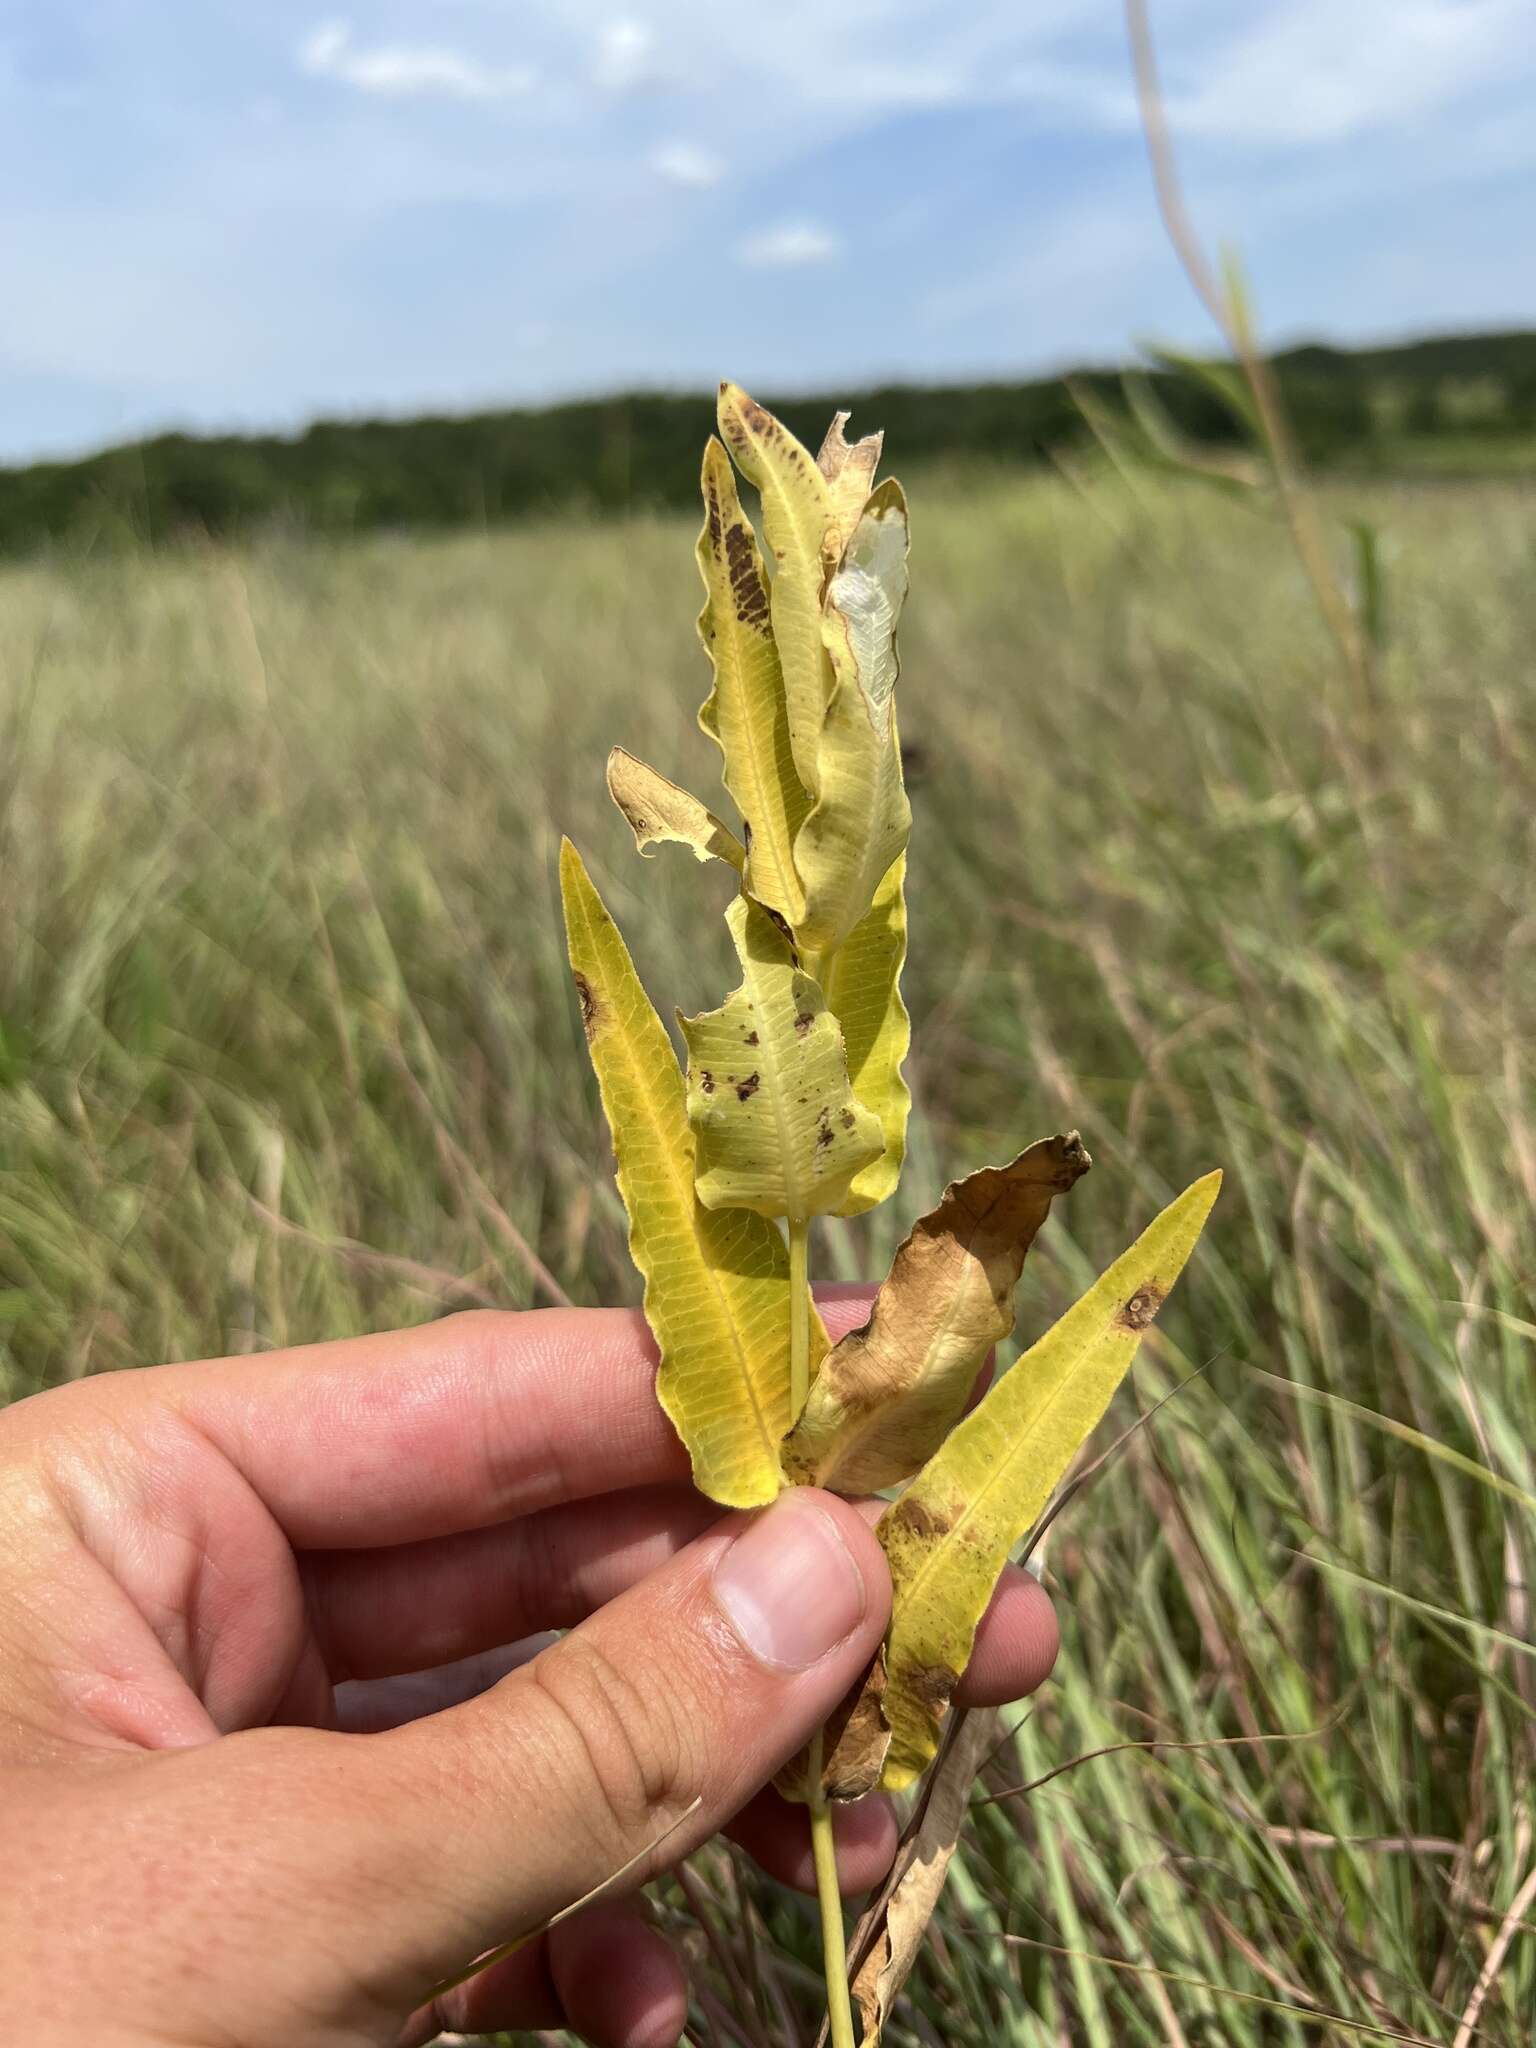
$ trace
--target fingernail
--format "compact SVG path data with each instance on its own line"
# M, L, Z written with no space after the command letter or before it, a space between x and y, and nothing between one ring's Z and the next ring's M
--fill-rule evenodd
M714 1572L715 1597L748 1651L763 1664L791 1671L804 1671L847 1638L863 1619L868 1603L863 1575L835 1522L818 1504L791 1490L749 1525L722 1556Z

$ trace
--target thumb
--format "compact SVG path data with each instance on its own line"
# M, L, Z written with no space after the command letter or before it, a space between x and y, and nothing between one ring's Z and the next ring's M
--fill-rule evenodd
M411 2002L486 1949L534 1928L654 1846L631 1880L638 1884L715 1833L810 1737L861 1674L886 1629L891 1589L883 1554L858 1510L830 1494L796 1488L756 1517L732 1517L480 1698L383 1735L327 1738L306 1767L330 1775L341 1826L314 1831L315 1800L297 1800L310 1822L316 1896L323 1899L331 1956L350 1914L348 1872L367 1870L356 1912L357 1972L373 1993Z

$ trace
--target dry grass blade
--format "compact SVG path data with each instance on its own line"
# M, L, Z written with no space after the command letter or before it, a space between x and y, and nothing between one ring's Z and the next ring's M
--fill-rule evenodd
M1066 1957L1098 1967L1145 1976L1153 1976L1162 1981L1285 2014L1302 2024L1333 2026L1362 2037L1409 2044L1409 2048L1440 2048L1440 2044L1422 2035L1355 2020L1350 2017L1238 1990L1214 1982L1100 1953L1078 1951L1016 1935L1004 1935L1000 1938L1008 1945Z
M1368 650L1329 561L1279 388L1268 361L1255 345L1240 300L1218 280L1207 261L1185 205L1170 137L1152 37L1147 0L1125 0L1138 102L1158 203L1168 236L1196 292L1240 364L1261 421L1275 483L1301 563L1347 673L1358 694L1362 713L1374 714L1375 706Z
M1514 1898L1497 1932L1459 2024L1452 2048L1470 2048L1483 2008L1498 1977L1511 1943L1520 1928L1526 1913L1536 1901L1536 1866L1533 1866Z
M878 2043L896 2001L917 1959L952 1862L976 1777L994 1740L995 1716L989 1713L971 1713L935 1768L920 1825L903 1860L902 1875L884 1903L882 1916L873 1926L868 1952L854 1974L852 1989L863 2016L866 2042Z
M698 1812L703 1803L701 1796L695 1799L668 1827L595 1887L533 1928L479 1956L462 1971L435 1986L430 1996L434 2000L459 1987L504 1960L614 1891L643 1866Z
M989 1805L1007 1800L1027 1798L1061 1777L1089 1763L1119 1754L1140 1752L1150 1754L1205 1751L1229 1748L1248 1748L1270 1744L1291 1744L1317 1740L1331 1733L1334 1723L1325 1727L1291 1734L1276 1733L1196 1740L1132 1740L1114 1743L1074 1757L1027 1782L990 1793L976 1804Z

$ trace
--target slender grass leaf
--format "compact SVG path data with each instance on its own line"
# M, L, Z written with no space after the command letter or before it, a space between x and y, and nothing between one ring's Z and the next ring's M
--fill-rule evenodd
M695 797L620 747L612 749L607 766L608 790L634 832L638 850L649 857L650 848L666 841L688 845L701 863L715 857L742 873L747 855L739 839Z
M975 1411L960 1424L877 1528L892 1571L895 1603L887 1643L888 1677L883 1706L893 1737L883 1781L889 1790L908 1786L932 1761L954 1688L970 1657L975 1631L1011 1550L1037 1518L1081 1445L1095 1427L1192 1250L1219 1191L1221 1174L1211 1173L1183 1193L991 1390Z
M811 801L796 772L780 663L771 625L768 579L753 528L742 509L730 461L720 440L710 437L700 478L706 517L696 553L707 595L697 628L714 670L714 685L699 714L699 725L722 749L725 784L750 830L745 879L749 892L794 925L804 913L804 895L793 865L793 841L809 810Z
M739 468L761 495L764 539L775 561L770 593L772 629L782 669L791 748L800 779L812 796L818 792L818 748L823 719L832 693L832 674L822 636L822 607L828 578L841 551L831 487L813 458L779 421L732 383L720 387L718 414L720 435Z
M793 952L768 913L746 896L735 899L726 916L742 966L744 981L720 1009L680 1021L689 1054L687 1105L696 1143L698 1199L709 1209L739 1208L799 1222L840 1207L857 1172L883 1155L886 1140L878 1117L860 1104L850 1088L841 1032L816 983L797 967Z
M898 1251L863 1328L848 1333L826 1358L798 1423L783 1448L784 1468L789 1479L849 1493L877 1492L908 1479L936 1452L960 1416L990 1349L1014 1327L1014 1293L1026 1255L1057 1194L1068 1192L1091 1164L1077 1132L1036 1142L1005 1168L986 1168L947 1188L938 1207L920 1219Z
M896 631L907 590L908 517L900 485L889 479L872 495L828 589L822 631L836 685L819 735L816 801L795 842L795 862L806 893L806 913L794 929L804 951L816 958L834 953L868 914L879 886L906 846L912 816L905 791L893 697L899 671Z
M1132 370L1124 374L1121 381L1129 413L1145 438L1146 452L1156 465L1175 474L1196 475L1222 488L1243 493L1260 489L1265 481L1265 471L1252 456L1209 448L1181 431L1170 416L1154 384L1144 373Z
M907 944L907 921L904 890L906 854L895 861L877 890L871 909L826 964L824 993L842 1029L851 1085L860 1103L879 1117L885 1140L883 1155L855 1176L839 1214L856 1215L875 1207L896 1191L903 1163L911 1095L901 1073L912 1040L910 1022L899 988Z
M689 1451L699 1489L729 1507L751 1507L772 1501L783 1483L777 1447L789 1425L790 1377L787 1318L788 1258L780 1233L763 1217L744 1210L710 1211L697 1200L683 1080L670 1039L641 985L619 931L604 907L574 847L566 840L560 857L568 947L590 1052L614 1143L619 1190L629 1217L631 1254L644 1282L644 1309L660 1351L658 1397Z
M1395 1586L1308 1551L1296 1552L1319 1570L1410 1610L1432 1618L1450 1628L1463 1630L1502 1648L1510 1649L1522 1656L1536 1659L1536 1643L1474 1617L1416 1597Z
M1352 545L1354 568L1352 600L1354 612L1367 645L1378 655L1385 654L1389 636L1385 553L1381 528L1375 522L1359 519L1348 523Z
M1265 437L1262 419L1240 365L1227 360L1205 358L1164 345L1143 345L1143 350L1168 373L1182 376L1206 391L1228 410L1235 421L1249 431L1257 442L1263 443Z
M1511 1499L1531 1513L1536 1515L1536 1495L1449 1445L1405 1423L1322 1388L1316 1388L1252 1367L1252 1376L1291 1398L1331 1409L1393 1437Z

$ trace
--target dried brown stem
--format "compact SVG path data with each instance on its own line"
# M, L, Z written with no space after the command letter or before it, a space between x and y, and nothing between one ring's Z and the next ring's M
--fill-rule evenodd
M1372 656L1330 562L1274 370L1257 346L1238 296L1225 289L1207 259L1188 212L1174 154L1153 44L1147 0L1124 0L1139 111L1159 210L1170 242L1191 285L1240 366L1260 420L1276 489L1299 560L1349 679L1368 733L1373 730L1377 706Z

